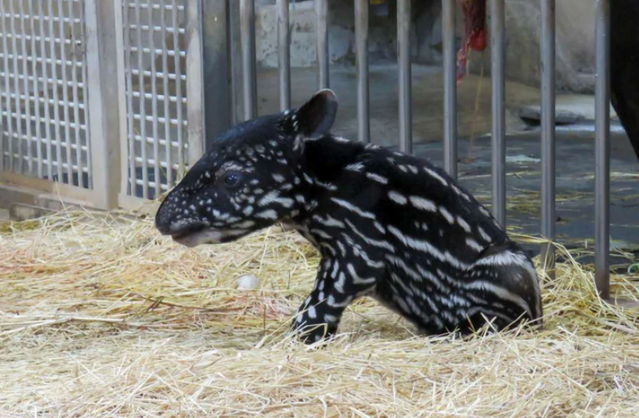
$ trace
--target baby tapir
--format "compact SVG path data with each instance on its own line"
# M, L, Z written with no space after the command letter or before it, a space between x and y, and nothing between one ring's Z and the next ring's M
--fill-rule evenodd
M334 136L329 133L336 115L337 101L333 91L323 89L298 109L259 118L237 125L217 139L211 150L194 165L177 187L168 194L157 213L156 228L185 246L230 242L277 223L290 224L315 246L322 256L313 291L301 306L293 326L310 343L334 335L344 309L358 298L369 295L408 319L427 333L470 332L489 322L498 330L525 321L541 323L542 311L538 278L532 263L519 246L512 241L487 210L443 171L422 159Z

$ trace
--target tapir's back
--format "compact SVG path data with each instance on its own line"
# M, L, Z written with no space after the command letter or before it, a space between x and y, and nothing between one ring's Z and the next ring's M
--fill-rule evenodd
M484 249L493 244L508 241L507 235L484 206L458 185L443 171L423 159L375 147L368 147L344 168L339 178L334 181L337 189L330 194L332 202L326 202L332 207L339 206L335 201L342 201L374 216L377 224L384 225L385 233L356 211L347 210L341 215L351 217L356 221L364 221L362 227L375 236L385 235L390 239L399 240L409 238L421 240L448 253L463 264L472 263Z
M435 333L455 329L463 329L483 323L483 314L496 314L499 328L505 327L519 318L537 319L542 315L536 272L527 256L506 234L486 209L442 171L425 160L375 147L364 147L331 181L324 182L308 228L312 240L317 241L338 259L347 264L356 277L377 277L376 287L368 289L376 298L430 332ZM321 148L340 147L340 142L327 137ZM350 292L364 294L365 288L354 286Z

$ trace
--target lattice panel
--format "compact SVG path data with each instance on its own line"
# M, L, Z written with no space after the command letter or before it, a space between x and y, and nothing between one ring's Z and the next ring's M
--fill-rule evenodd
M0 169L87 188L91 187L91 162L87 131L85 36L83 0L0 0L0 94L2 108L0 149L2 153L0 160Z
M124 43L128 149L129 195L151 199L173 186L179 176L183 173L187 156L187 120L185 28L185 5L183 1L169 0L122 0Z

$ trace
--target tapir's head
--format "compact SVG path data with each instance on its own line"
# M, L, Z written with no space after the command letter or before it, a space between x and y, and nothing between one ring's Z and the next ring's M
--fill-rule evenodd
M207 243L219 243L232 241L295 215L303 203L300 163L305 140L321 137L329 133L336 115L337 101L333 91L323 89L298 109L258 118L235 126L218 138L207 153L193 166L179 184L168 194L158 210L155 221L156 227L163 235L171 235L176 242L191 247Z

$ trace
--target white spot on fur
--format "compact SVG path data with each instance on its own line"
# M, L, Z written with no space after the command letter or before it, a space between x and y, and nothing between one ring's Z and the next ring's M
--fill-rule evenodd
M388 196L391 200L400 205L405 205L407 202L407 198L399 193L395 191L390 191L389 193L388 191Z
M433 201L417 196L410 196L409 199L411 203L414 207L418 209L423 210L430 212L437 212L437 207Z
M454 224L455 222L455 218L449 211L442 207L441 208L440 206L439 211L441 214L450 224Z
M367 173L366 172L366 177L381 184L385 184L384 185L388 184L388 179L380 175L373 173L369 173L371 172Z

